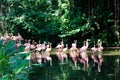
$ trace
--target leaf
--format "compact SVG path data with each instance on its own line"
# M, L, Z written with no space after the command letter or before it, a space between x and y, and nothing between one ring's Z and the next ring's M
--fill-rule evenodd
M23 52L25 49L23 45L21 45L19 51L19 52Z
M3 59L0 59L0 65L5 59L6 58L1 58Z
M5 49L5 55L11 56L12 55L18 51L16 46L17 45L11 42L10 43L6 45L4 51Z
M32 53L28 53L25 59L28 60L30 60L31 54Z
M0 50L3 44L3 40L0 40Z
M20 52L17 54L24 54L25 55L29 53L30 52Z
M19 64L18 65L14 70L14 72L15 74L19 74L24 68L28 66L29 62L28 60L24 60Z
M62 38L67 36L71 36L74 35L80 31L80 29L74 29L76 30L72 30L65 34L61 35L58 36L61 37L62 37Z
M112 20L108 19L107 22L114 22L114 20Z
M11 58L10 59L9 61L10 65L11 70L13 67L13 69L23 60L20 59L20 55L18 54L16 55Z

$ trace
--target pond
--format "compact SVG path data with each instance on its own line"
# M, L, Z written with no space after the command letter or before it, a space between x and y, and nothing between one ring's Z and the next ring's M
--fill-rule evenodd
M97 67L97 63L94 67L92 59L89 57L90 62L89 60L90 67L88 69L84 69L83 66L84 65L80 63L79 62L77 67L75 67L70 57L69 58L68 62L65 62L61 64L58 59L56 55L52 55L53 61L53 65L51 66L48 64L47 64L43 66L31 66L31 70L29 72L29 79L32 80L119 80L120 78L120 66L119 68L120 64L120 51L116 50L118 51L103 51L103 56L104 60L101 70L101 72L98 72Z

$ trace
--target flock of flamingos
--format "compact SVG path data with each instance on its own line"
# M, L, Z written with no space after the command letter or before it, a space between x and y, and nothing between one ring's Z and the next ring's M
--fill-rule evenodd
M19 35L15 36L11 33L9 33L4 36L3 37L0 33L0 40L4 40L4 44L8 42L6 41L12 40L16 41L16 44L17 48L20 48L21 45L24 45L25 49L25 52L29 52L32 51L31 58L31 62L34 63L42 64L43 62L46 63L48 61L52 67L52 58L50 54L51 54L52 48L52 43L47 42L49 43L44 42L42 43L39 41L38 43L33 40L26 40L25 41L19 33L17 34ZM63 63L63 62L68 60L68 56L67 52L69 49L69 55L72 60L73 60L75 68L76 66L77 68L77 63L79 62L84 64L84 69L89 68L89 58L87 52L87 50L89 46L89 39L87 39L83 42L83 46L82 47L78 49L77 46L77 40L74 40L74 41L71 46L72 47L68 49L68 44L65 45L63 40L55 47L58 49L56 53L57 56L59 61L62 63ZM101 72L101 67L103 62L102 51L103 51L102 42L99 38L97 42L96 45L94 41L94 45L91 49L91 57L94 62L94 63L98 64L98 72ZM23 42L22 44L23 41L24 40L24 44Z

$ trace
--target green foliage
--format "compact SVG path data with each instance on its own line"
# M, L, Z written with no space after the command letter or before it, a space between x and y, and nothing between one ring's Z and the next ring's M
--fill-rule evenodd
M89 36L90 39L95 38L95 39L101 37L102 39L104 35L104 37L105 43L108 43L109 42L105 33L105 36L104 33L106 31L111 34L113 32L115 32L116 27L112 28L115 24L115 21L117 22L117 26L118 25L120 21L115 19L114 10L114 4L105 2L105 4L109 5L109 8L104 5L102 1L94 1L94 7L90 1L90 7L87 0L81 1L82 0L77 1L73 0L31 0L21 0L23 1L17 0L5 0L0 3L6 8L3 11L2 16L1 14L0 19L2 22L4 27L2 27L2 33L9 32L18 33L18 32L22 34L24 38L36 37L42 41L44 40L49 41L56 43L55 41L57 41L61 38L63 38L67 40L65 41L69 41L67 38L69 37L70 39L70 36L72 40L71 41L73 41L72 37L74 37L74 36L82 38L84 36L85 40ZM92 34L96 34L96 38L94 37L95 35L90 35ZM117 29L118 33L119 31L119 26ZM51 39L53 35L55 39ZM109 38L112 38L113 33ZM120 38L117 38L117 43L119 39ZM111 39L111 42L115 40ZM95 4L99 3L98 4L98 5ZM113 29L111 30L110 30L111 28Z
M28 76L28 74L27 74L29 69L29 65L28 67L30 58L30 53L23 52L23 48L22 45L20 49L19 52L15 43L16 42L11 40L9 41L5 44L3 46L3 41L0 40L0 44L2 45L0 49L0 75L1 79L6 80L14 80L21 79L19 80L23 79L21 80L27 80ZM24 75L24 77L19 77L22 75Z

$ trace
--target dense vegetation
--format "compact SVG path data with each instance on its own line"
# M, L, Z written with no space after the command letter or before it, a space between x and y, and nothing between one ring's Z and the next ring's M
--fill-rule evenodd
M57 44L63 38L65 42L69 43L73 42L74 39L77 39L79 43L77 44L82 45L83 40L87 39L87 38L91 39L91 45L94 40L96 41L99 37L103 42L103 46L120 46L120 33L119 35L120 29L120 15L119 17L120 11L119 9L120 5L120 1L118 0L4 0L0 1L0 29L2 34L9 32L16 34L19 32L24 38L31 38L36 40L40 39L42 41L49 41L53 43L53 45Z
M29 52L24 52L23 53L24 49L23 45L18 49L16 45L16 42L14 40L10 40L6 43L3 45L4 41L2 40L0 40L0 80L26 80L28 79L29 63L30 58L30 54L27 53Z
M89 44L93 46L93 41L98 41L96 40L101 39L103 43L103 46L120 46L120 9L120 1L118 0L0 0L0 34L4 35L7 33L12 33L16 36L19 32L23 37L25 39L35 39L36 41L41 40L41 42L46 41L50 41L53 45L51 46L54 46L63 39L66 43L71 44L74 40L78 40L78 44L79 46L83 45L83 40L84 40L88 38L91 40ZM18 50L16 46L16 42L11 40L7 42L7 43L3 45L3 41L1 39L0 42L0 80L28 80L30 68L29 65L30 55L25 52L23 52L25 47L21 46L19 50ZM46 69L47 71L47 68L43 68Z

